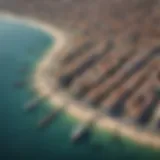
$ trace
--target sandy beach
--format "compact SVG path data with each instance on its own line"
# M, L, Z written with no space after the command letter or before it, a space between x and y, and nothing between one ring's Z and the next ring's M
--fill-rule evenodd
M33 76L33 86L34 88L40 96L45 96L47 95L50 102L56 107L67 106L67 112L71 115L80 120L84 122L86 122L91 119L95 115L95 111L92 109L87 108L85 105L74 100L67 92L61 91L56 89L56 83L54 77L54 73L53 75L53 79L52 77L47 77L51 75L46 74L50 68L55 66L56 67L58 60L58 55L63 53L63 49L68 49L68 45L73 45L71 40L69 34L55 26L51 26L42 22L26 17L14 16L12 14L8 13L0 13L0 17L4 17L7 19L13 20L18 22L19 23L23 23L31 26L32 27L38 28L50 34L55 38L56 42L44 55L41 59L41 60L37 65L35 70L35 74ZM148 132L142 131L138 131L134 126L128 125L128 126L111 118L106 116L107 115L102 115L101 118L97 119L96 124L97 126L105 129L109 132L117 133L117 132L123 137L127 137L139 144L156 148L160 148L160 136ZM49 80L52 78L52 88L50 85Z

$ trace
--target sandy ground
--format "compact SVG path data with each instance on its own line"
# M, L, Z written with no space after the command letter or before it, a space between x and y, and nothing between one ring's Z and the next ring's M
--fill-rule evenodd
M48 54L44 54L40 62L37 66L35 70L35 73L33 77L33 86L40 96L45 96L47 95L49 100L54 106L59 107L66 106L66 111L73 116L84 122L86 122L95 116L95 111L91 109L88 109L85 105L85 104L77 102L67 93L63 91L60 91L56 89L54 76L53 77L49 77L47 73L50 68L56 67L58 54L62 54L63 50L67 48L69 44L71 46L72 45L69 34L61 30L57 27L52 25L52 26L49 25L27 17L22 17L13 15L9 13L0 13L0 18L5 16L6 19L17 21L19 23L24 23L33 27L41 29L50 34L56 39L56 43L48 50ZM147 145L156 148L160 148L160 136L158 135L144 131L137 130L134 126L128 125L126 125L113 119L102 114L102 116L96 120L96 125L99 127L106 129L110 132L116 133L118 132L120 136L125 136L142 145ZM51 79L52 83L52 86L50 82L49 82Z

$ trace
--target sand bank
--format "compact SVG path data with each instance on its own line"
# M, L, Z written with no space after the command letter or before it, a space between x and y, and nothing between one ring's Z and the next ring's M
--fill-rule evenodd
M57 60L59 54L63 54L63 50L72 45L69 34L52 25L52 26L46 24L26 17L14 16L10 14L0 14L0 18L2 16L11 20L17 21L43 30L48 33L56 39L56 43L49 49L48 54L45 54L42 58L40 62L37 66L33 78L33 86L40 96L48 96L48 98L53 105L57 107L66 106L67 106L67 110L66 111L73 116L84 122L88 121L89 120L94 116L95 116L95 111L92 109L88 109L85 105L85 104L75 101L67 92L61 91L56 89L56 83L53 74L51 78L50 76L52 75L47 74L51 68L52 68L56 67L58 60L58 58ZM140 144L145 145L147 145L156 148L160 148L160 137L159 135L155 135L152 133L148 133L150 132L136 130L136 128L135 127L130 125L126 125L102 114L102 115L96 122L97 126L104 128L111 132L116 133L118 132L120 136L125 136Z

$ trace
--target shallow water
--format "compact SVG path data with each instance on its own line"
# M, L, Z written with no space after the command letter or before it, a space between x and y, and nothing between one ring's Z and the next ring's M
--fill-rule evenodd
M24 88L21 89L15 88L14 83L23 80L29 79L36 63L48 47L50 47L54 40L52 41L51 37L42 31L20 24L14 22L10 22L6 20L0 19L0 112L0 143L2 147L0 154L0 159L7 160L13 159L30 160L36 159L43 160L49 160L68 159L72 160L79 159L103 160L109 159L113 160L130 158L129 159L141 160L145 159L152 160L156 160L160 159L160 155L158 152L154 152L148 149L141 148L125 140L121 141L113 140L112 136L106 133L102 133L97 131L93 132L90 140L77 146L72 145L70 142L69 137L72 127L76 126L77 122L65 115L61 115L56 122L44 130L38 130L36 126L39 120L41 119L51 111L51 108L47 102L40 105L37 109L30 113L25 113L23 107L25 102L29 100L35 96L33 92L30 89L30 84ZM25 73L21 73L19 70L26 66L29 72Z

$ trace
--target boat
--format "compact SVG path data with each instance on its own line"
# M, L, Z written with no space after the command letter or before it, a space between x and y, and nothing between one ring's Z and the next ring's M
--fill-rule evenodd
M38 108L38 104L42 101L43 98L41 97L37 97L31 100L27 103L25 104L24 108L26 111L30 111L36 108L37 106Z
M26 82L24 81L18 81L14 83L14 87L17 88L23 88L26 84Z
M42 128L46 127L50 124L52 124L50 123L54 120L56 120L56 119L61 112L62 111L62 107L61 109L57 109L53 111L53 112L42 119L38 124L38 128Z
M87 123L89 124L81 124L77 127L74 129L73 130L71 134L71 141L72 143L76 143L81 141L85 139L88 139L90 134L90 127L91 123Z
M19 71L21 73L27 73L28 71L28 67L24 66L26 67L22 67Z

